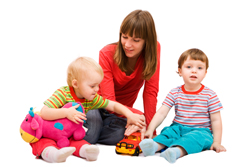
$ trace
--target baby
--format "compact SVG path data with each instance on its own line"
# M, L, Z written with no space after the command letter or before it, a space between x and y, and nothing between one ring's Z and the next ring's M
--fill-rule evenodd
M71 102L80 102L83 106L86 113L93 109L102 108L112 111L125 116L127 119L127 125L134 124L140 127L145 126L144 117L140 115L132 113L128 108L117 102L106 99L101 96L97 94L99 87L104 75L101 66L92 59L87 57L79 57L69 65L67 75L67 80L68 86L64 86L56 90L51 97L50 97L44 102L44 106L41 110L41 117L46 120L54 120L63 118L67 118L72 121L76 123L82 122L87 119L85 114L77 111L78 105L74 106L70 108L62 108L66 103ZM77 141L71 138L70 141L70 147L65 147L61 149L58 149L54 140L43 138L37 142L31 144L33 150L33 154L37 156L41 156L45 161L50 162L62 162L66 161L67 157L72 154L76 156L84 158L87 160L92 161L96 160L99 153L99 148L95 145L90 145L87 141L83 140Z

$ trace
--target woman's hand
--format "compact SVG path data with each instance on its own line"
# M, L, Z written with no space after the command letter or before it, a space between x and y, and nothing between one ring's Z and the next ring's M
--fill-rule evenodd
M126 128L128 128L130 124L131 125L135 125L139 127L139 128L143 128L146 124L145 123L145 117L146 116L142 115L131 113L127 118L127 123Z
M73 106L67 109L66 113L66 117L73 122L77 124L81 123L84 121L82 120L87 120L86 115L83 113L76 110L80 105L81 104L77 104L79 105Z
M135 132L139 131L141 134L141 140L145 139L144 138L144 135L146 130L146 126L143 126L141 129L139 126L135 125L129 125L126 130L124 134L126 136L128 136Z

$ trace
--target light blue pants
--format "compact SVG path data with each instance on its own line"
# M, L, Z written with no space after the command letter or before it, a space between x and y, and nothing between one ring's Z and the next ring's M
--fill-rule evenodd
M160 135L156 136L153 140L158 143L165 145L166 147L179 146L180 146L185 149L188 154L191 154L201 152L201 151L210 149L211 146L213 142L213 138L212 134L210 130L206 128L194 128L186 126L181 125L174 122L171 126L163 128Z

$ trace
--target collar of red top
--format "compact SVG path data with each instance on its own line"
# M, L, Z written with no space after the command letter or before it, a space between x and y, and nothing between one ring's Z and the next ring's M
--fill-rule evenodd
M181 86L183 87L181 87L183 92L186 94L197 94L201 92L204 88L205 87L202 83L201 86L201 88L200 89L196 91L191 91L193 92L185 90L184 85Z
M78 98L75 93L74 88L70 86L69 89L70 87L70 92L72 96L76 102L84 103L85 102L85 98L83 99Z

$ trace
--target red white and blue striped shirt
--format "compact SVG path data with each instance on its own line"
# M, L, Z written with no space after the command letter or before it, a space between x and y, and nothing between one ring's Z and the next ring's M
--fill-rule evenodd
M189 92L185 90L184 85L178 87L171 90L165 99L162 105L166 105L170 108L175 105L175 117L173 121L175 123L177 123L188 126L202 128L209 128L211 131L211 125L210 114L217 112L223 109L222 105L215 92L208 88L203 85L201 87L198 91L194 92Z

